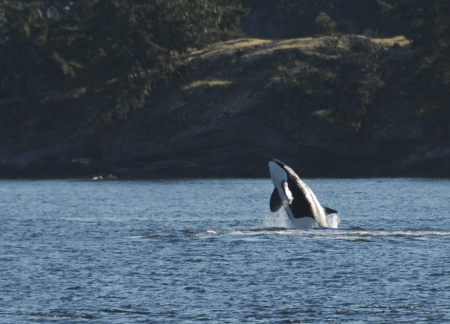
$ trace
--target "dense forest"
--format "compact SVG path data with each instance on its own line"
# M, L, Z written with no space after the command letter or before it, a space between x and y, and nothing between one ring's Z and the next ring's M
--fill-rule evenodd
M0 0L0 133L8 142L7 147L14 146L16 133L31 137L64 128L74 130L89 127L97 129L111 129L137 114L154 109L156 100L167 95L184 75L192 75L208 68L187 64L194 54L219 42L248 38L260 38L276 40L305 37L324 37L325 43L316 49L331 59L323 60L316 54L314 62L321 74L311 74L308 79L291 64L279 64L273 68L272 80L284 80L271 83L272 97L283 103L312 102L320 97L330 97L328 107L309 114L325 121L334 141L348 142L350 138L369 142L378 126L388 119L400 127L419 126L433 147L450 147L450 95L448 89L450 66L450 2L442 0L253 0L82 0L78 1L56 0ZM391 58L387 51L372 40L391 37L404 34L410 45L407 59ZM237 50L233 64L240 64Z
M0 98L19 99L11 105L1 107L3 120L22 122L31 119L39 119L44 116L39 103L53 92L80 85L86 86L88 94L96 104L90 120L125 116L131 111L142 106L154 86L167 81L176 64L177 56L192 48L198 48L217 41L242 36L238 26L240 17L246 13L238 0L174 0L124 1L102 0L97 1L32 0L28 1L2 1L0 7Z

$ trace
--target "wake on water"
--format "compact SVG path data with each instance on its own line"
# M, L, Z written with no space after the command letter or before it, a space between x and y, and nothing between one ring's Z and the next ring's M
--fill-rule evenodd
M341 221L339 214L333 214L327 215L327 228L301 229L292 228L292 225L287 214L284 210L280 210L278 213L266 213L262 228L248 231L233 231L233 234L247 234L254 235L260 233L272 233L290 235L308 235L317 238L329 238L351 240L357 240L378 239L376 238L386 239L398 237L420 238L427 237L450 237L450 232L445 231L417 229L393 230L391 231L382 229L380 230L368 230L361 228L351 228L335 231L338 227Z
M288 235L299 236L308 239L331 239L367 242L374 240L389 240L404 237L411 239L425 239L429 237L448 237L450 240L450 232L444 231L425 229L412 229L410 228L403 230L368 229L357 227L350 227L338 230L341 220L338 214L333 214L327 215L327 223L328 227L320 227L309 229L301 229L293 228L288 216L284 210L280 208L280 211L273 213L266 213L261 227L246 229L236 229L229 231L222 229L221 231L213 229L183 230L178 230L171 235L150 233L138 236L140 238L165 239L175 239L180 237L199 238L222 237L230 235L248 236L269 235Z
M377 241L387 241L405 238L409 240L421 240L431 238L445 238L450 239L450 232L419 230L396 230L392 231L382 230L369 230L357 229L359 230L347 229L320 228L312 229L297 229L282 227L266 227L264 228L245 230L234 230L228 234L235 235L253 236L266 235L286 235L298 237L303 239L316 240L321 240L325 239L366 242Z

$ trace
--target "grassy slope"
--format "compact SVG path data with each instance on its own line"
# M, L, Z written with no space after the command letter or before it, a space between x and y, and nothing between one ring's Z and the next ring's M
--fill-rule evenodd
M328 175L336 176L358 174L373 166L366 166L365 170L354 169L354 165L362 160L361 146L346 154L349 139L343 140L338 136L331 136L337 131L327 116L327 109L336 95L323 84L330 79L335 80L334 70L339 64L339 54L327 54L320 50L327 38L304 38L278 41L255 39L242 39L216 44L187 56L183 75L172 82L171 87L165 95L155 97L149 104L150 110L139 116L142 122L127 134L128 143L122 151L123 156L143 169L145 174L152 176L156 173L154 166L164 164L160 161L178 161L180 165L186 167L186 176L202 176L204 171L209 176L264 176L266 159L272 155L289 160L311 176ZM408 49L409 42L402 37L373 40L387 48L397 47L394 54L399 55ZM339 165L332 165L323 158L328 155L337 157ZM233 166L235 158L241 160L241 166ZM379 153L372 150L371 155ZM133 144L140 145L138 150ZM242 164L249 165L243 169ZM158 170L164 174L166 170Z

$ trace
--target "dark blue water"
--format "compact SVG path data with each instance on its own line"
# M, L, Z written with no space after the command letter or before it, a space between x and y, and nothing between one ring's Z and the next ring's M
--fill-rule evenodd
M196 323L205 321L215 323L450 323L450 180L383 179L361 180L306 180L323 204L340 211L339 229L290 230L284 214L270 214L268 201L273 188L270 179L262 180L226 180L103 182L77 181L0 181L0 323Z

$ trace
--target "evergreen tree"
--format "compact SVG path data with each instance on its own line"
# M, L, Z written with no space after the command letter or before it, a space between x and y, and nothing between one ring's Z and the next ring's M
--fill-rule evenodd
M397 5L395 9L398 16L409 28L410 32L408 36L413 40L413 44L419 54L416 60L410 85L411 87L412 101L418 115L429 118L443 125L448 130L450 126L448 121L450 117L450 95L449 91L450 81L450 2L443 0L417 0L412 2L393 2Z
M42 86L60 85L73 79L83 82L91 96L96 99L95 118L108 119L115 117L125 117L129 111L142 106L155 83L167 77L172 70L177 56L191 48L200 47L215 41L239 36L239 19L246 13L238 0L83 0L75 1L57 0L1 1L0 3L0 96L32 97L42 92Z
M0 62L0 96L7 96L34 97L42 90L41 85L51 82L58 83L66 76L74 76L77 63L71 60L64 51L64 46L70 39L66 32L61 35L63 17L68 1L58 1L2 1L1 6L0 53L1 57Z
M40 13L40 4L36 2L29 2L21 4L17 2L3 1L1 6L2 20L2 27L0 31L0 51L1 63L0 68L1 82L0 95L4 95L10 93L18 94L22 91L30 93L33 87L38 81L38 77L36 73L35 68L44 55L47 32L46 24Z

